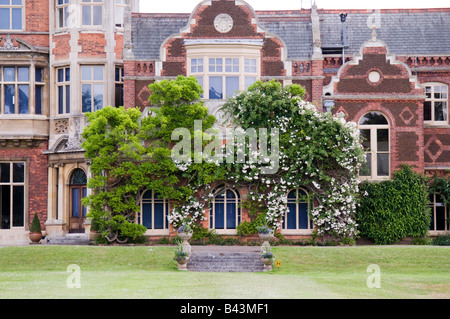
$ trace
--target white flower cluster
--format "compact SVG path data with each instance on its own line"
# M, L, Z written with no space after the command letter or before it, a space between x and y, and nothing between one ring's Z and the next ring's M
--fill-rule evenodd
M185 205L175 207L169 215L168 218L169 223L175 227L179 227L184 221L188 226L193 226L197 220L206 219L205 214L205 203L199 200L193 196L191 196Z

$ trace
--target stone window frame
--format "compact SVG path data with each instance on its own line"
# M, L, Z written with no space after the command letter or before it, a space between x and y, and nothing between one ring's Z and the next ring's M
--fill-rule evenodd
M434 82L421 83L424 88L426 97L424 104L424 125L449 125L449 110L450 112L449 103L449 87L446 83ZM446 105L446 119L441 121L435 121L435 102L444 102ZM427 102L431 102L431 120L425 120L425 105ZM435 91L435 87L440 87L445 88L445 92L439 92L445 94L445 96L441 98L437 98L434 96L436 92ZM427 91L428 88L431 88L430 92ZM428 92L431 95L428 98Z
M93 27L97 28L99 27L103 27L103 26L105 22L104 14L105 10L104 5L104 1L102 0L81 0L81 8L80 12L81 18L81 26L84 27ZM98 7L102 8L101 9L101 23L99 24L94 24L95 20L96 12L96 10L94 9ZM88 7L89 7L90 15L90 21L89 23L85 23L84 19L83 14Z
M71 71L70 64L65 66L61 66L56 68L55 72L56 72L56 112L55 114L64 116L71 113L71 87L70 83ZM60 107L60 102L59 98L60 94L60 88L63 88L62 93L63 91L63 98L62 113ZM62 71L62 82L60 79L60 71Z
M261 78L261 53L260 48L248 47L237 45L230 45L226 46L220 45L204 45L187 52L187 75L196 77L200 85L204 88L202 99L223 101L227 99L227 77L239 77L239 91L244 91L252 84ZM222 99L210 99L210 77L222 77ZM216 59L222 59L222 69L210 71L210 59L218 60ZM203 71L195 71L195 64L193 69L193 61L198 61L199 59L203 60ZM238 59L239 63L239 71L233 68L233 64L227 64L227 59ZM255 60L255 65L251 65L251 70L247 71L250 65L246 65L246 60ZM227 67L231 67L231 72L227 71Z
M11 64L1 64L0 67L0 116L18 116L41 115L46 114L45 99L47 96L46 90L47 84L45 81L46 75L46 67L42 65L28 62L26 63L15 62ZM14 85L14 113L5 113L5 85ZM19 87L20 85L28 86L28 105L27 112L20 112ZM6 80L5 75L5 68L14 68L14 80ZM24 68L28 69L28 80L19 80L19 69ZM41 101L40 106L40 111L37 112L37 87L40 87L40 97ZM37 74L36 70L41 70L41 74L40 81L37 80Z
M0 29L2 31L25 31L25 0L20 0L22 4L14 4L15 1L18 1L16 0L10 0L10 4L2 4L0 5L0 9L9 9L10 23L10 24L9 28L5 29ZM21 28L19 29L15 29L12 27L13 19L13 9L20 9L21 11Z
M392 163L391 154L392 156L392 144L391 140L392 130L392 126L389 121L388 117L383 112L374 110L366 112L359 118L358 123L358 130L369 130L370 134L370 150L365 150L366 156L370 154L371 163L370 165L371 175L361 175L361 171L360 169L359 178L361 180L390 180L390 175ZM388 124L360 124L360 122L368 113L378 113L382 115L386 120ZM385 130L388 129L388 151L378 151L378 147L377 143L378 139L377 136L378 130ZM388 154L388 175L378 175L378 154Z
M447 233L450 229L450 211L447 205L441 200L439 200L439 196L441 196L437 193L433 193L435 194L430 195L430 202L429 206L431 210L431 219L432 224L430 224L429 232L434 235ZM444 229L436 230L437 226L436 221L437 223L437 216L436 218L437 211L439 208L443 208L444 212ZM433 224L433 230L431 227Z
M124 24L125 14L126 4L125 0L114 0L114 25L116 29L123 30L124 28ZM120 20L117 19L120 17ZM117 23L117 22L121 22L122 23Z
M11 230L24 229L28 224L28 190L29 186L28 173L29 161L21 159L1 159L0 164L10 164L10 177L8 182L0 182L0 186L9 186L13 190L14 186L19 187L23 187L23 222L21 226L14 226L13 222L14 210L14 192L15 191L10 191L10 228L1 228L3 227L0 223L0 230ZM13 171L14 169L13 164L17 164L23 164L23 174L24 174L22 182L14 182L14 178Z
M170 231L170 224L168 220L170 206L170 200L165 198L161 198L157 196L153 190L147 190L142 193L140 200L140 212L135 215L137 215L135 221L137 224L144 225L143 214L144 209L144 205L147 204L151 205L152 217L152 228L147 228L146 234L153 235L169 235ZM155 223L155 219L154 221L155 216L154 211L155 213L155 204L163 204L164 225L162 229L154 229ZM147 193L151 194L151 198L144 198Z
M81 64L80 67L80 76L81 80L80 83L81 111L84 115L87 112L92 112L102 108L106 106L106 96L105 92L107 83L105 79L106 68L104 64ZM83 87L86 85L90 85L91 95L91 105L90 110L83 110ZM94 97L95 93L95 86L100 86L98 85L102 85L102 105L99 109L95 107L95 101ZM83 68L87 67L91 68L90 75L91 75L90 79L83 78ZM102 68L102 80L96 79L95 74L94 68Z
M215 230L218 234L231 235L236 235L238 226L242 221L242 216L241 201L242 203L241 195L237 189L229 187L223 185L214 189L212 193L212 199L210 204L209 215L209 219L208 226L210 230ZM215 228L216 223L215 208L215 203L224 204L224 228ZM235 218L236 223L235 228L229 228L227 222L228 204L234 205L235 209ZM226 196L227 191L232 191L235 197L231 199ZM217 197L222 191L224 193L223 200L218 200Z
M289 235L295 234L299 234L306 235L311 234L314 228L314 225L312 225L312 221L309 212L311 211L312 205L311 201L311 197L309 193L305 188L298 188L292 189L287 192L287 201L286 207L289 204L296 204L296 209L295 213L297 217L296 224L296 229L287 229L287 223L283 223L287 218L287 213L283 216L281 221L282 223L281 229L281 233ZM298 203L307 204L307 224L308 228L299 228L298 207ZM295 199L288 197L292 191L296 191L296 195ZM302 199L299 195L300 191L306 194L306 200L302 200Z
M70 27L70 0L55 0L55 25L56 29L62 29Z

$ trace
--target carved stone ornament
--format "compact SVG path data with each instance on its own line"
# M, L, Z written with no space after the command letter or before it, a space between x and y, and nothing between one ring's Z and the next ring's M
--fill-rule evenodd
M214 22L214 26L217 31L221 33L228 33L233 28L234 22L231 16L227 14L220 14L215 18Z

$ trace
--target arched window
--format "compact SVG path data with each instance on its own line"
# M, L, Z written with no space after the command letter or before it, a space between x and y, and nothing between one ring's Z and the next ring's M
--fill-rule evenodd
M70 232L75 233L80 233L84 232L84 227L83 225L86 217L87 211L86 207L82 206L81 199L87 196L87 190L86 186L87 182L87 177L85 172L81 169L77 168L73 172L70 178L69 185L71 198L70 199L71 202L70 207Z
M138 215L138 222L144 226L149 230L168 230L168 212L169 208L167 199L163 199L160 195L150 190L148 190L143 194L141 202L141 214Z
M241 220L240 199L240 194L236 190L225 187L220 187L214 191L214 197L210 209L210 229L229 230L234 230L239 224Z
M360 176L364 179L387 179L390 175L390 129L389 122L383 114L379 112L369 112L360 119L359 124L360 133L363 139L363 145L366 156L366 162L360 170Z
M294 189L288 193L288 212L283 216L282 225L282 230L312 230L312 222L309 217L309 196L304 190L300 189Z

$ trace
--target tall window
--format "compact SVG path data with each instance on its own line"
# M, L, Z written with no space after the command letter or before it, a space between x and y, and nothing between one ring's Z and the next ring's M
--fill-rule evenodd
M425 84L425 88L426 98L424 105L424 121L430 124L448 124L448 86L443 84L437 83L431 83L429 84Z
M25 205L25 162L0 162L0 229L10 229L16 227L24 227Z
M0 30L23 30L23 10L24 0L0 0Z
M364 115L359 122L360 133L363 139L363 145L366 155L366 162L360 170L360 177L367 179L387 179L390 175L390 135L389 124L384 115L379 112L371 112Z
M103 108L104 104L104 97L103 70L104 70L103 66L81 66L82 80L82 112L93 112Z
M288 212L283 216L282 223L282 230L312 230L312 222L309 217L309 199L308 195L304 190L300 189L296 189L288 192Z
M122 67L116 67L115 70L115 105L116 107L123 106L124 104L124 84L123 80L124 72L124 68Z
M29 114L29 104L30 74L28 67L2 67L0 77L3 91L2 94L2 102L3 100L2 110L4 114Z
M44 69L42 68L35 68L35 88L34 86L35 92L35 114L42 114L43 108L43 98L45 82L44 81Z
M70 68L58 68L57 71L57 78L58 110L58 114L70 114Z
M69 0L57 0L56 8L57 12L56 18L57 22L57 27L60 28L68 27L69 25L69 18L70 14L69 9Z
M229 57L208 57L194 58L190 59L190 74L196 77L200 85L204 86L205 98L210 99L225 99L232 96L238 91L245 90L257 80L258 71L256 58L246 58L241 56Z
M114 0L114 22L116 27L122 28L124 25L124 15L126 4L125 5L125 0Z
M210 209L210 228L220 230L234 230L239 224L241 220L240 197L239 193L236 190L225 187L221 187L214 192L214 197Z
M169 208L167 199L163 199L160 195L157 194L152 191L147 191L142 195L141 206L141 214L139 214L137 222L145 227L149 230L168 230L168 212Z
M82 0L82 25L85 26L98 26L103 24L103 0Z
M450 230L450 219L448 207L444 203L440 195L438 194L430 195L431 219L430 227L430 231L435 232L440 232L438 231L444 232Z

